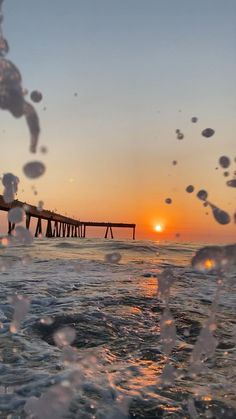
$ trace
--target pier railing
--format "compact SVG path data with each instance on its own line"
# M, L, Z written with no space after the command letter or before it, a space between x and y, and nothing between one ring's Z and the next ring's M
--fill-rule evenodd
M34 236L37 237L43 234L43 227L42 222L44 219L47 223L45 236L49 238L56 237L74 237L85 238L86 236L87 228L92 227L101 227L105 229L105 233L104 238L108 238L109 234L112 239L114 239L113 228L127 228L132 230L132 238L135 239L135 234L136 224L123 223L83 221L74 219L48 210L36 208L38 207L16 200L11 203L6 203L4 200L2 195L0 195L0 211L8 211L13 208L19 207L23 208L26 214L25 223L28 230L30 227L32 217L37 219L37 223ZM8 224L8 234L10 235L15 228L15 224L9 221Z

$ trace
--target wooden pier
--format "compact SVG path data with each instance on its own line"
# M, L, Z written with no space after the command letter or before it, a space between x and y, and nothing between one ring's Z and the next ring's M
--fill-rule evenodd
M25 211L26 215L25 224L26 222L26 228L29 229L32 217L37 219L37 223L35 231L35 237L43 236L43 228L42 221L44 220L47 222L45 236L49 238L58 237L74 237L85 238L87 229L91 227L102 227L105 231L104 238L108 238L110 232L110 238L114 239L113 228L127 228L132 230L132 237L135 241L135 234L136 224L135 224L104 222L82 221L67 217L44 209L40 210L35 206L16 200L9 204L5 202L2 195L0 195L0 210L8 212L11 208L20 207ZM15 223L8 222L8 234L11 234L15 227Z

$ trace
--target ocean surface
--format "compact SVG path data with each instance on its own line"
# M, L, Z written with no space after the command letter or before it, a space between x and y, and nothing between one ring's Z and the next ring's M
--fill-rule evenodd
M236 418L236 321L235 272L224 278L217 278L214 274L196 273L191 266L191 259L200 245L133 241L78 239L36 239L32 246L0 247L0 418L35 418L39 419L68 418L96 419L149 418ZM165 272L172 278L168 302L158 294L159 278ZM215 327L202 329L212 315L214 305ZM196 359L200 361L202 369L195 369ZM201 351L205 344L207 349L205 356ZM217 306L213 304L218 294Z

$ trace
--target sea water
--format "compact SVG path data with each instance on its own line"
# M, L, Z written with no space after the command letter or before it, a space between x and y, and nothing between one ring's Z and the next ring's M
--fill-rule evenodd
M232 271L226 278L219 279L215 274L196 273L191 266L191 259L200 245L192 244L162 243L147 241L131 241L92 239L35 239L31 246L13 246L0 249L0 408L0 418L26 418L50 419L65 418L236 418L235 392L236 388L235 368L236 360L235 275ZM203 359L204 369L191 374L192 353L199 343L199 336L204 325L210 317L219 281L221 281L221 289L215 317L214 340L214 350ZM163 332L160 328L166 308L171 317L172 329L170 352L166 354L163 344ZM160 278L163 272L170 272L173 278L169 292L168 302L161 299L158 290Z

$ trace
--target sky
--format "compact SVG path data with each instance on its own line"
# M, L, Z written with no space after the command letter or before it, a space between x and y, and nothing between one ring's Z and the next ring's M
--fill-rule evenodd
M141 239L174 240L192 241L234 242L236 226L233 222L226 226L218 225L211 213L196 196L198 189L207 189L209 200L233 216L235 209L235 189L226 186L226 181L232 178L235 170L236 86L235 80L236 68L236 4L235 0L133 0L5 0L3 29L10 46L8 57L21 71L24 86L28 91L39 90L43 95L43 101L36 105L42 129L39 146L47 146L47 154L32 155L29 151L29 135L24 119L15 119L5 111L0 111L1 135L0 173L12 172L20 178L18 199L35 205L42 199L45 208L83 220L92 221L129 222L137 224L137 237ZM21 169L25 163L36 159L44 162L47 169L45 175L33 182L25 177ZM230 156L231 162L228 179L223 175L224 169L216 168L221 155ZM215 135L208 139L201 136L201 131L208 127L215 129ZM194 194L187 194L185 189L191 183L195 188ZM175 129L184 133L184 140L177 140ZM161 224L163 233L154 232L154 226ZM1 214L1 228L4 228L6 214ZM193 116L199 117L197 124L190 121ZM167 197L172 199L170 206L164 202ZM125 231L119 233L129 237L129 233Z

